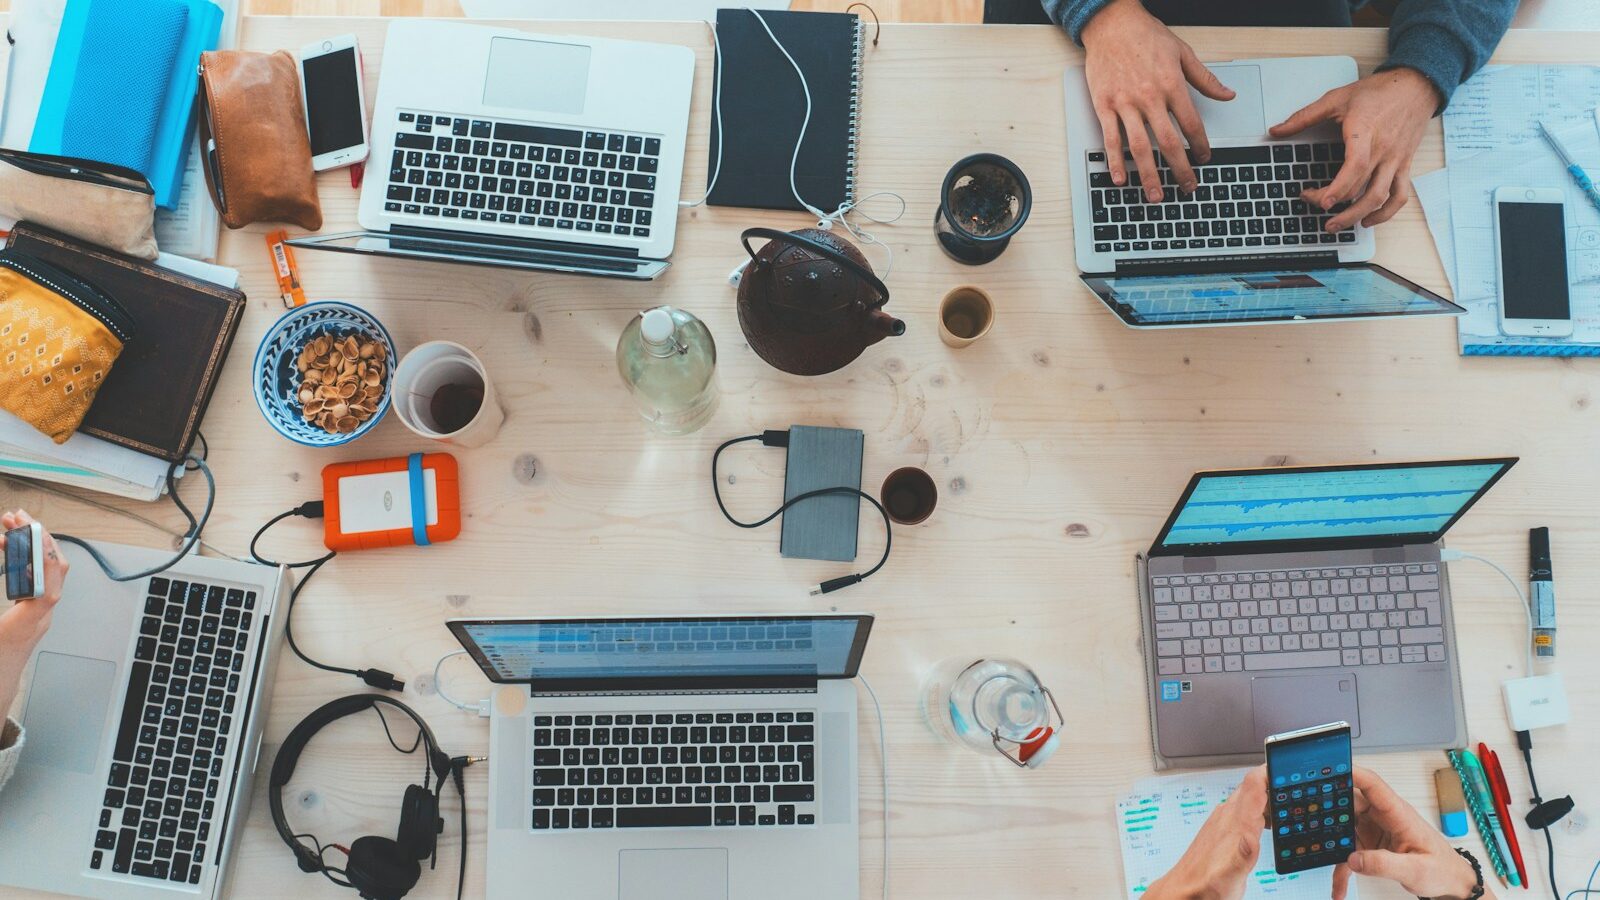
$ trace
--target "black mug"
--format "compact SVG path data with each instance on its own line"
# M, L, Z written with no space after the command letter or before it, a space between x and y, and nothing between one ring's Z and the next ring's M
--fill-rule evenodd
M1010 239L1025 223L1031 208L1031 186L1022 171L1008 159L992 153L980 153L963 158L950 169L943 182L939 207L936 213L935 232L942 249L955 260L970 265L986 263L998 257L1006 248Z

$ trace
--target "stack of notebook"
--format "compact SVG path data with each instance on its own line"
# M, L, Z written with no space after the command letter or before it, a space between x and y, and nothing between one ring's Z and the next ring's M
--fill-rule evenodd
M169 467L190 452L242 317L246 298L237 289L238 271L163 255L154 264L122 256L26 223L12 231L8 246L80 276L116 299L136 321L137 335L123 350L78 432L61 446L14 417L0 411L0 472L68 484L137 499L153 500L161 495Z

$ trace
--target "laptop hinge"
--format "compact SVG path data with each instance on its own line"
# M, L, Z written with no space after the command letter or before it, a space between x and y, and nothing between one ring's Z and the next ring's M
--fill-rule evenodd
M1139 259L1117 260L1115 267L1115 276L1200 275L1290 269L1328 268L1340 265L1337 250L1302 253L1248 254L1220 256L1190 256L1153 259Z
M814 676L717 676L711 677L559 678L538 678L529 683L530 696L632 694L762 693L777 692L816 691L819 679Z
M511 237L470 232L454 231L398 225L393 225L386 234L392 237L408 237L431 240L535 250L589 257L609 257L623 259L638 259L640 254L636 249L609 247L560 241Z

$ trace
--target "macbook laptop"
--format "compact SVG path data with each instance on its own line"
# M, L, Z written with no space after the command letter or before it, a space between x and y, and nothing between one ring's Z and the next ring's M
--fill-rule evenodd
M296 247L650 280L664 270L673 247L695 57L683 46L534 33L459 23L401 19L389 25L371 133L371 151L358 209L362 231L309 236L289 241Z
M111 582L80 547L61 546L73 568L50 629L35 652L22 721L26 738L15 774L0 802L0 884L96 898L225 897L229 856L246 821L284 617L277 614L288 600L286 570L193 556L159 576L123 583ZM95 545L120 572L141 571L163 563L171 554L99 542Z
M1330 721L1348 721L1358 751L1461 747L1466 739L1449 585L1440 557L1443 534L1517 462L1504 459L1201 472L1194 475L1150 550L1138 560L1151 716L1158 767L1259 762L1264 737Z
M873 621L866 615L570 619L456 619L447 625L491 681L501 685L492 704L487 875L489 896L511 896L536 883L546 894L577 900L700 900L753 897L775 900L845 899L859 897L857 710L853 684Z
M1324 230L1327 221L1343 207L1326 212L1299 199L1301 189L1328 185L1338 173L1345 155L1338 126L1324 123L1286 140L1271 139L1266 130L1328 91L1358 79L1357 65L1349 56L1241 60L1207 66L1237 94L1232 101L1212 101L1189 89L1213 149L1209 163L1193 167L1200 183L1193 194L1181 194L1166 160L1157 154L1163 201L1150 204L1140 189L1131 153L1124 152L1130 177L1125 187L1112 182L1102 133L1081 66L1067 68L1064 78L1076 258L1085 283L1126 325L1141 329L1465 314L1462 308L1370 262L1376 249L1372 230L1361 226L1331 235Z

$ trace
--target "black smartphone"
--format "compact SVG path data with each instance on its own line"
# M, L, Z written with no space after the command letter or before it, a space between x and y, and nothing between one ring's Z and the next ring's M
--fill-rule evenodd
M42 526L36 523L5 532L5 574L7 597L13 601L35 598L43 594L43 535Z
M1352 775L1351 729L1348 723L1338 722L1270 736L1265 742L1269 796L1269 818L1273 841L1273 855L1277 873L1287 874L1343 863L1355 850L1356 827Z

